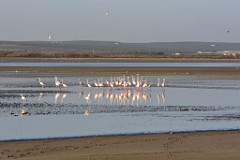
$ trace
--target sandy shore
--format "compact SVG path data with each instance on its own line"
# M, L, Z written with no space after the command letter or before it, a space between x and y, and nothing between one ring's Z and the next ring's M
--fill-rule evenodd
M151 159L169 159L173 160L208 159L214 159L218 160L225 159L240 159L240 131L216 131L214 132L200 132L190 133L168 134L138 135L132 136L118 136L100 137L78 138L66 139L44 140L21 141L9 142L0 142L0 159L22 159L26 160L31 159L36 159L40 160L45 159L58 159L62 160L69 159L127 159L131 160L136 159L140 160Z

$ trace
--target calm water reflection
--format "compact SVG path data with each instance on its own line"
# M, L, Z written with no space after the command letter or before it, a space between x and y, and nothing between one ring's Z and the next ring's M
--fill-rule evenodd
M165 62L154 62L148 63L138 62L140 63L134 62L123 62L125 63L119 62L0 62L0 67L6 66L9 67L11 66L16 67L16 66L23 67L66 67L70 66L77 67L86 67L90 66L97 67L240 67L240 63L220 63L218 62L214 63L202 62L196 63L198 62L192 63L189 62L185 63L181 63L173 62L175 63Z
M64 81L70 87L60 90L55 87L53 76L41 78L46 84L46 88L41 90L35 77L19 77L15 78L6 76L1 77L0 102L0 140L59 137L83 136L113 134L152 133L175 131L209 130L220 129L240 129L239 125L240 109L239 103L240 91L240 80L218 79L218 78L202 76L162 76L160 79L166 78L166 88L157 87L159 77L153 76L143 77L153 84L151 88L119 87L93 87L89 88L85 85L79 86L79 77L63 77ZM86 84L87 78L91 82L99 77L86 77L81 77L81 81ZM21 100L20 93L27 97L26 103ZM111 77L103 77L103 82ZM18 133L17 135L11 133Z

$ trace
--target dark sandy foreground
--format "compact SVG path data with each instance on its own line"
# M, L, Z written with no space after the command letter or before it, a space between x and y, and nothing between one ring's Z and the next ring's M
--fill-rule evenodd
M181 160L204 159L214 159L218 160L225 159L240 159L240 131L217 131L213 132L198 132L192 133L170 134L137 135L133 136L117 136L101 137L79 138L67 139L45 140L22 141L10 142L0 142L0 160L9 159L21 159L25 160L32 159L40 160L45 159L49 159L53 160L58 159L62 160L69 159L120 159L133 160L160 159Z

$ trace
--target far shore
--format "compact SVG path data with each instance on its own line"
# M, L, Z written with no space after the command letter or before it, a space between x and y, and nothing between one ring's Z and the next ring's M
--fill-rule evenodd
M140 57L141 58L136 57L138 58L36 58L18 57L0 57L0 62L43 62L240 62L240 59L220 59L202 58L183 58L159 58L153 57L147 58L149 57L144 58Z

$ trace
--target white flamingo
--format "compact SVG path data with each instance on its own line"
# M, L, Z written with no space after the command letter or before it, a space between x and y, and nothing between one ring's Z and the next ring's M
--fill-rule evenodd
M130 77L127 77L127 82L128 86L131 86L132 85L130 81Z
M160 78L158 78L157 88L158 87L160 87Z
M147 87L147 81L146 79L142 86L143 88Z
M163 78L162 86L164 89L165 85L165 78Z
M63 80L62 78L62 82L61 85L64 86L62 87L66 89L67 88L69 87L64 83L63 84Z
M82 88L82 82L80 78L79 79L79 83Z
M95 79L94 81L94 85L95 87L99 87L99 85L96 81Z
M55 77L55 83L56 87L61 89L61 82L59 81L58 80L56 75Z
M25 102L26 102L26 97L22 94L20 94L21 98L22 101Z
M90 89L91 87L91 83L90 85L87 78L87 85Z
M43 89L45 86L45 85L41 80L41 78L38 78L39 82L39 83Z
M150 88L152 84L152 83L151 81L147 87L148 88Z

